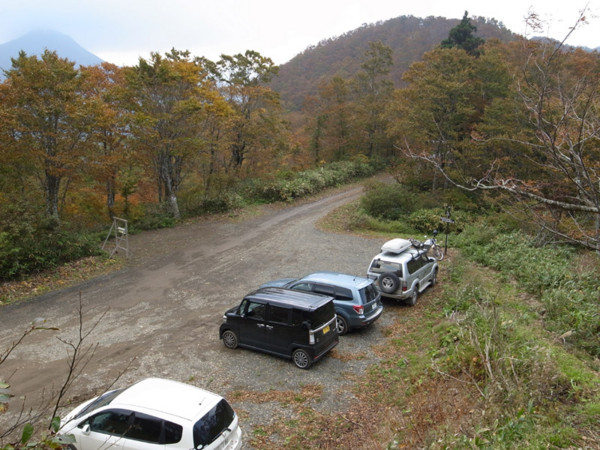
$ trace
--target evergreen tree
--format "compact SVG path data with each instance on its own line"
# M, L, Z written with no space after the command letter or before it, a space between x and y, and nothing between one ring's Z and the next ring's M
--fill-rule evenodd
M449 37L441 42L441 48L460 48L464 50L469 54L473 56L479 56L480 52L479 48L484 43L484 39L472 35L477 31L477 27L471 24L468 17L468 13L466 10L459 25L451 29L449 33Z

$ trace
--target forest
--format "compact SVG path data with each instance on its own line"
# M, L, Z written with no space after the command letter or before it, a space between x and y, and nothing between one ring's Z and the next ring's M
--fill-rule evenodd
M397 88L389 75L394 67L394 50L379 40L369 42L355 74L321 80L315 95L305 97L301 112L286 110L270 84L280 69L269 58L251 50L235 55L224 55L216 62L175 49L163 55L155 53L132 67L100 66L80 67L48 50L40 57L20 53L0 86L0 280L15 279L98 251L98 242L115 216L129 220L133 230L169 226L183 218L234 209L251 202L288 201L327 187L387 169L409 201L412 195L429 194L429 204L471 214L506 211L541 244L566 243L596 251L600 246L600 180L598 128L599 54L568 46L563 42L520 39L505 41L479 38L466 13L462 21L437 45L403 73L402 86Z

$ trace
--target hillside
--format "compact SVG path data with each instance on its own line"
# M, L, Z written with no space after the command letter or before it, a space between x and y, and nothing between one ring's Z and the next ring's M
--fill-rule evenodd
M66 58L82 66L86 66L99 64L103 62L100 58L82 47L70 37L59 32L48 30L35 30L21 37L0 45L0 79L3 78L3 70L8 70L12 67L11 58L16 58L21 50L25 51L27 55L40 55L47 49L52 51L56 51L61 58Z
M423 54L436 46L447 37L450 30L460 22L458 19L448 19L440 17L421 18L410 16L403 16L386 21L366 25L337 37L327 39L297 55L287 63L280 66L279 77L272 82L272 88L280 93L284 105L291 110L301 109L305 96L317 93L319 84L330 79L334 76L350 77L358 71L369 42L380 41L393 49L394 66L390 75L397 86L401 83L401 76L413 62L420 60ZM496 38L505 41L515 39L515 35L500 23L490 19L476 18L471 22L477 27L477 36L487 39Z

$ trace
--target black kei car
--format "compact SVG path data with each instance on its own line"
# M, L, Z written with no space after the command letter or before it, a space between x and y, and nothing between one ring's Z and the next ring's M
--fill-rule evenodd
M240 304L225 313L220 329L220 337L226 347L233 349L239 346L256 350L291 359L300 369L307 369L315 362L319 360L338 344L339 339L336 327L336 313L332 297L280 288L267 287L259 289L246 295Z

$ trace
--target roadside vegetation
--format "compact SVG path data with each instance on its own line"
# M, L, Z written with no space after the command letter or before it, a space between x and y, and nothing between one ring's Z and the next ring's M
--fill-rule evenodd
M596 275L600 267L600 258L594 253L564 248L540 247L507 216L504 222L495 215L465 214L465 224L450 232L448 257L442 261L439 283L422 297L416 307L387 303L386 313L395 315L395 324L383 331L385 338L373 349L383 361L369 368L367 376L356 380L356 401L347 414L326 416L299 402L303 425L282 423L276 431L257 430L252 442L259 448L269 448L271 435L283 436L287 448L348 448L365 445L380 448L595 448L600 447L600 434L596 425L600 422L600 284ZM331 231L380 236L382 240L394 237L418 237L429 229L413 225L410 213L392 221L366 213L376 207L378 196L366 194L360 202L344 206L323 220L321 226ZM381 185L381 192L389 193L393 186ZM430 208L416 212L434 216ZM444 226L438 215L437 226Z

